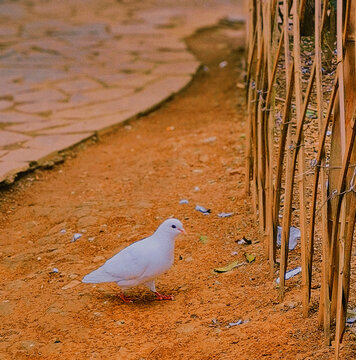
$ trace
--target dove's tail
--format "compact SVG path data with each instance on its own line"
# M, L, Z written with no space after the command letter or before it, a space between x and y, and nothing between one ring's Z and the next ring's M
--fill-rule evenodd
M82 280L83 283L97 283L110 282L114 282L115 280L112 275L108 273L101 267L86 275Z

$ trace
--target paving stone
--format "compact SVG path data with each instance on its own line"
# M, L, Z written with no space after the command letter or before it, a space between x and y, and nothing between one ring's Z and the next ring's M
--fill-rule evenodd
M142 59L148 61L159 63L168 63L186 61L192 61L190 62L196 61L196 58L191 54L187 52L179 51L156 51L154 52L147 52L139 55L141 60Z
M10 183L14 181L14 175L21 172L25 171L29 169L29 164L26 162L12 162L14 161L8 162L4 162L0 161L0 183L6 181Z
M25 135L16 133L15 132L5 131L1 131L0 129L0 146L6 146L23 142L30 139L30 137Z
M65 19L70 17L73 11L73 7L67 2L62 2L56 1L54 5L52 1L47 3L41 1L40 3L34 2L32 3L33 9L32 7L32 12L36 14L48 17L60 17Z
M58 80L66 78L67 76L66 72L61 70L55 69L40 68L36 68L34 72L34 70L30 71L32 69L23 68L21 69L22 73L23 84L36 84L44 82Z
M135 55L127 53L118 53L110 47L104 46L94 47L85 55L88 60L96 64L106 63L110 64L111 69L116 69L114 68L122 63L127 63L134 62L136 57Z
M22 112L28 113L41 114L46 113L50 113L54 112L58 110L61 110L73 107L74 106L68 103L69 102L53 101L48 101L44 100L39 100L36 102L28 103L20 105L16 105L16 109Z
M13 102L11 101L4 100L0 100L0 111L11 107L12 105L13 107Z
M42 121L38 121L22 123L23 124L10 125L6 127L6 130L14 131L24 133L30 133L37 132L40 130L69 125L71 123L58 120L45 120L43 119Z
M136 61L132 63L121 63L116 66L115 70L118 70L122 72L131 73L143 72L144 73L150 72L155 66L153 63L142 61Z
M158 64L156 68L153 70L152 74L169 75L190 74L194 74L198 69L200 65L200 63L196 61L192 61L194 62L178 62L166 64Z
M52 115L56 118L63 119L70 119L83 120L87 119L120 112L127 109L121 105L123 103L125 98L121 98L120 100L115 100L111 101L103 102L96 104L84 106L68 110L58 111ZM135 96L133 95L128 97Z
M95 89L103 87L97 82L89 79L83 78L84 79L80 79L58 83L56 86L64 91L68 93L73 93L79 91L94 89Z
M95 38L106 39L110 37L107 31L107 25L103 23L89 23L87 24L75 26L69 26L66 23L66 27L58 29L52 32L52 36L59 36L63 35L70 36L84 36L89 35L95 37Z
M160 8L156 9L151 9L140 11L137 14L138 17L142 19L147 23L153 24L156 25L164 25L170 22L171 19L174 18L184 17L185 16L184 12L180 9L170 8Z
M46 149L36 149L26 148L22 148L20 149L12 150L0 159L3 162L27 162L38 161L43 158L49 155L48 150Z
M87 92L83 92L75 93L70 97L69 104L75 105L84 104L95 103L103 101L107 101L122 98L120 97L125 96L133 92L133 89L116 88L104 89L96 90Z
M56 90L52 89L48 89L44 90L40 90L27 92L13 95L15 102L28 102L45 101L47 102L57 100L65 100L66 96L62 93Z
M90 120L78 121L70 125L59 128L41 131L40 134L61 134L80 133L89 131L98 132L105 130L126 120L130 118L135 115L138 111L132 110L130 111L126 111L119 113L107 116L103 116L95 118Z
M0 36L8 37L16 35L18 33L18 29L17 27L7 26L0 26Z
M20 42L18 42L11 48L19 52L27 52L31 51L42 52L46 52L59 55L62 55L70 58L77 57L77 55L83 56L89 52L89 50L82 50L76 49L75 53L73 53L73 47L66 44L60 39L56 39L49 37L42 37L40 38L30 39Z
M25 7L19 4L7 3L0 3L0 13L2 17L6 17L12 19L19 19L25 16Z
M23 27L22 33L24 37L36 37L50 33L50 34L54 34L57 32L61 32L65 31L70 32L74 27L66 22L61 20L51 19L43 19L25 23Z
M10 56L4 58L0 58L0 65L5 66L14 66L29 67L50 66L59 65L59 66L63 64L63 58L58 54L35 53L31 53L27 55L19 54L14 54Z
M29 86L27 84L25 85L21 83L22 84L14 83L6 83L6 81L3 82L4 86L0 86L0 97L10 97L15 93L27 91L29 90ZM2 79L2 77L0 74L0 78ZM23 81L22 77L21 80L22 81ZM1 68L0 70L1 72Z
M0 150L0 157L1 159L4 155L8 154L8 151Z
M162 31L156 28L151 24L144 23L140 24L141 23L137 24L131 24L127 25L123 24L112 25L111 28L111 32L115 35L134 35L141 34L145 35L150 34L158 34L162 32Z
M25 114L13 111L8 111L6 112L0 112L0 123L18 123L31 122L35 123L42 120L44 119L42 117L33 115Z
M0 149L0 181L11 182L18 171L28 170L28 163L42 159L51 154L71 146L87 138L96 132L104 131L137 114L148 111L188 84L199 65L192 54L188 52L183 38L192 33L198 28L216 23L223 15L232 14L234 9L241 10L239 5L213 0L203 6L187 0L169 6L165 3L151 2L138 3L129 1L119 2L111 0L99 2L93 1L57 2L50 0L28 4L23 0L0 2L0 41L2 45L0 59L0 98L0 146L9 146L5 149ZM16 148L19 141L22 148ZM226 36L236 36L227 32ZM34 135L29 137L21 133Z
M167 77L153 83L145 87L143 90L136 93L132 96L121 99L120 104L124 110L135 109L135 108L141 112L145 112L149 109L156 104L158 104L172 95L188 84L192 78L189 76L185 76L177 77L171 76L173 77Z
M39 149L47 149L48 153L59 151L63 150L69 147L79 143L84 140L92 136L92 133L89 132L80 134L72 135L43 135L35 137L30 140L23 145L24 148Z
M101 81L110 86L116 86L126 88L128 87L133 88L140 88L149 83L157 79L157 77L150 74L132 74L118 73L113 74L109 74L99 75L96 77Z

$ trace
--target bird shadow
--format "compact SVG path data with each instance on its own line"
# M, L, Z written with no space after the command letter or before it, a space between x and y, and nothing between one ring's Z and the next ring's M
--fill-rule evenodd
M120 292L107 293L109 292L101 292L103 293L98 293L94 296L100 301L106 301L111 303L115 305L126 306L145 307L149 306L150 307L154 307L159 305L163 302L171 302L169 301L158 301L153 294L149 293L139 294L132 293L127 296L132 299L132 303L125 303L120 297Z

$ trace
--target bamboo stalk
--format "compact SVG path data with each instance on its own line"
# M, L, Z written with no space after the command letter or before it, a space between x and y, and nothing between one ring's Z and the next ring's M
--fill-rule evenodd
M284 295L284 279L288 254L288 247L289 231L291 220L292 201L293 189L293 182L296 164L296 158L298 154L302 137L302 133L305 116L315 76L315 71L316 67L314 61L312 68L301 113L300 117L297 122L296 138L294 148L291 159L291 166L286 175L286 186L285 199L282 230L281 249L280 278L280 298L283 299ZM313 247L310 241L308 252L309 253L308 260L309 264L312 264ZM311 265L309 267L310 274L307 280L307 286L310 292Z
M322 244L323 252L322 275L322 281L320 293L319 320L319 324L323 323L324 335L326 345L330 345L330 300L329 293L330 285L328 279L327 273L329 265L329 256L328 252L329 248L328 222L327 215L327 206L323 206L321 210L322 212ZM316 74L317 108L319 123L319 131L322 131L323 125L323 97L321 59L321 33L327 10L326 2L324 1L323 13L321 16L321 0L315 0L315 52ZM325 156L324 144L325 140L325 134L322 142L322 146L320 149L320 161L321 169L320 173L321 191L321 200L322 204L325 204L327 200L326 175L324 166L325 162L324 158ZM334 102L334 95L332 94L332 100L329 102ZM313 221L314 223L314 210L312 213ZM309 302L309 292L306 296ZM317 191L317 182L315 185ZM326 123L328 125L328 119Z
M283 121L281 133L278 147L279 151L277 159L277 165L276 174L274 199L272 212L273 214L273 219L275 226L277 226L279 213L280 204L281 184L282 175L284 158L285 152L285 147L289 125L289 117L290 113L289 111L292 99L292 95L294 87L294 78L292 77L287 90L286 99L282 117ZM294 68L294 63L292 63L289 70L290 74L293 74Z
M356 134L356 126L354 122L352 127L352 131L348 139L345 151L342 168L340 173L338 185L336 190L338 195L335 222L334 220L332 231L332 243L336 243L338 236L339 219L341 218L340 241L339 240L340 252L339 269L334 269L339 271L338 283L336 315L336 324L335 347L335 356L338 360L339 352L339 348L344 326L342 314L346 312L346 304L344 300L345 295L343 289L343 284L345 280L343 273L345 265L345 249L344 242L345 238L346 214L345 208L346 204L345 194L344 194L349 163L353 148ZM332 254L333 256L333 247L331 247Z
M341 146L341 153L343 158L345 151L346 140L345 127L345 102L344 79L343 52L343 0L337 0L337 57L339 81L339 98L340 124Z
M300 223L301 233L301 258L302 272L303 314L306 318L308 314L308 300L307 293L308 295L307 282L306 267L308 255L307 250L308 241L306 227L306 220L305 211L307 202L305 198L306 194L305 183L303 174L305 173L305 159L304 150L299 152L298 156L299 184ZM296 118L301 121L302 103L301 71L300 40L300 21L298 11L298 0L294 0L293 5L293 44L295 68L294 74L295 78L295 89L296 111ZM288 232L288 240L289 238L289 230Z
M345 87L349 90L353 91L350 95L351 99L351 106L349 105L347 109L348 113L346 114L344 92L344 57L343 59L344 43L347 35L349 16L348 12L350 3L349 0L346 5L345 25L343 29L342 25L343 11L343 2L339 0L337 4L337 38L338 60L338 66L342 71L339 75L340 88L339 97L339 101L341 145L342 150L341 155L342 160L345 160L345 167L348 166L354 146L355 132L356 125L354 119L351 122L351 118L355 115L355 100L352 105L352 99L354 97L354 84L351 79L355 80L355 68L350 68L350 55L348 52L345 64L347 66L349 79L346 79ZM345 270L345 244L347 233L347 211L349 202L348 195L341 190L345 185L347 177L347 169L345 169L342 185L337 187L341 191L336 214L340 211L340 220L336 216L332 236L332 244L336 247L336 242L338 237L339 253L339 263L337 285L336 313L335 358L339 358L340 345L344 331L347 306L346 298L349 289L345 289L345 281L344 270L349 271L349 268ZM351 139L346 143L346 126L353 128ZM355 185L356 169L354 169L354 173L350 183L350 190ZM345 48L345 51L353 50L349 43ZM346 125L346 116L348 115L350 123ZM340 222L340 235L338 235L338 230L339 220ZM343 50L339 56L339 48ZM354 200L355 194L351 194Z
M342 318L345 311L345 304L343 300L344 291L343 287L344 279L343 274L345 263L345 246L346 214L346 197L343 197L341 205L341 212L340 216L341 220L340 229L340 235L338 244L339 246L339 257L338 280L337 296L336 317L335 345L335 355L336 359L339 359L339 354L341 337L343 330Z

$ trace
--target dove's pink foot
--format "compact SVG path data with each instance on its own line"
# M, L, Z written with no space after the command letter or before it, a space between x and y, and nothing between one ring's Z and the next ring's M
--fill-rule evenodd
M155 292L156 298L156 300L174 300L174 297L171 295L164 295L157 292Z
M127 297L126 297L124 293L120 293L119 296L125 303L133 303L133 300Z

